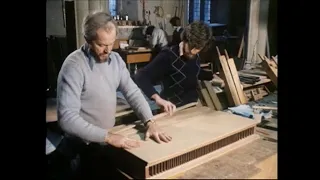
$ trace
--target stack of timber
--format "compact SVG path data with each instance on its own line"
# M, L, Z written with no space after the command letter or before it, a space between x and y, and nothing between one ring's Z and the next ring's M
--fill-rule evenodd
M212 108L201 106L203 107L193 107L176 112L174 115L162 117L155 119L156 123L166 132L172 137L172 141L168 143L163 143L159 144L152 140L144 141L145 129L139 128L137 124L132 128L123 130L117 129L118 132L126 137L141 141L140 147L129 150L114 148L112 157L117 157L114 161L118 169L130 179L150 179L169 178L202 164L242 146L259 138L255 131L256 126L258 122L247 118L220 111L212 111Z
M278 71L277 73L278 69L277 62L273 56L272 59L269 59L265 56L261 56L259 53L258 55L262 61L262 66L267 74L268 76L276 87L277 87L277 79Z
M221 76L225 83L225 90L226 94L229 104L229 106L237 106L242 104L246 104L248 101L243 90L243 88L241 84L238 72L235 66L235 64L233 58L229 58L227 51L225 49L225 55L221 55L220 51L218 47L216 47L218 54L221 66L220 72L219 72Z

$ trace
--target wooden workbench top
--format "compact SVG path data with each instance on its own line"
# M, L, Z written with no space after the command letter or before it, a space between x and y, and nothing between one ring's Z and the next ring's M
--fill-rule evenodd
M47 99L46 116L46 122L53 122L57 121L57 114L56 103L56 99L54 98L49 98L51 99ZM132 108L128 105L126 105L120 104L122 105L117 105L116 110L116 112L127 111L125 110L129 110Z
M223 138L229 134L242 131L247 128L255 126L257 122L251 119L231 114L226 112L216 111L212 111L207 107L195 107L177 113L171 117L165 117L162 119L157 119L159 126L173 138L173 142L159 144L154 141L143 141L140 147L129 150L128 151L148 163L152 164L158 161L162 161L170 157L175 154L180 154L184 153L213 142L213 141L217 141ZM129 136L131 139L142 140L143 134L139 133L135 133ZM162 121L173 122L166 126L162 126ZM202 112L199 114L195 114L200 111ZM120 134L126 134L125 131ZM157 150L161 147L161 151Z

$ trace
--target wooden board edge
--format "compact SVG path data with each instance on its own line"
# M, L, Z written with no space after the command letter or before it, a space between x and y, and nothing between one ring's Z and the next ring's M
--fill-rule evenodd
M254 134L249 136L234 143L228 145L218 150L212 152L208 154L193 160L162 173L161 173L146 179L171 179L169 178L175 176L178 174L182 172L184 172L200 165L210 161L211 160L218 157L228 153L234 150L252 142L258 139L260 139L260 135Z
M259 123L253 120L252 119L253 124L251 125L249 125L243 128L238 129L238 130L227 133L222 135L218 137L213 140L208 141L200 145L198 145L183 151L181 151L175 154L171 154L170 156L164 157L152 162L147 162L146 160L142 160L145 161L149 164L147 165L150 166L160 163L158 162L163 162L167 160L171 159L172 156L178 156L185 153L190 152L194 150L210 144L218 141L238 133L247 129L254 128L254 133L252 134L256 134L256 125ZM130 153L132 152L127 151Z

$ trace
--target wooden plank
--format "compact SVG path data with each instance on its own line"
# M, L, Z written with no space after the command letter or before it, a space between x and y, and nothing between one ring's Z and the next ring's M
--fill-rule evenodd
M277 87L277 78L278 80L277 73L278 75L277 69L275 69L269 65L269 63L267 61L263 60L262 63L262 65L268 75L268 76L276 87Z
M200 80L198 80L198 84L199 88L204 100L205 100L206 105L214 110L216 110L215 106L214 106L212 101L206 88L203 87Z
M241 104L236 88L234 84L232 76L225 56L220 56L219 58L222 68L225 77L224 81L225 83L225 87L229 87L224 89L226 90L226 94L227 92L232 98L232 102L229 102L231 106L233 105L237 106Z
M215 109L220 111L223 110L222 106L217 95L214 91L212 86L210 82L206 81L203 81L203 82L206 87L207 91L208 91L211 98L214 106L215 106Z
M270 66L276 69L278 69L277 63L273 60L271 58L271 60L265 56L264 57L264 58L268 63Z
M234 62L233 58L229 58L228 60L227 58L227 62L230 70L231 75L233 79L238 96L241 104L245 104L247 103L247 99L246 99L245 95L241 86L241 81L240 83L239 75Z
M277 110L278 108L277 107L263 106L255 106L257 105L251 107L254 109L258 109L271 110Z

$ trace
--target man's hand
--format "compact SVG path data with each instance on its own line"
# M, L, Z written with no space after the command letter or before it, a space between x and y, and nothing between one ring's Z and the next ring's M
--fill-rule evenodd
M147 139L152 138L158 143L161 143L161 141L166 142L166 143L172 140L172 137L168 135L160 129L154 121L150 121L149 123L148 121L147 128L148 128L146 132L145 140L149 140Z
M117 134L113 134L109 133L105 139L105 142L115 147L119 148L123 148L128 149L135 148L140 146L140 143L138 141L130 139L121 135Z
M167 101L163 99L157 94L153 95L152 97L155 101L157 105L163 108L164 112L166 112L170 115L171 115L175 112L176 108L176 106L172 103L169 101Z

